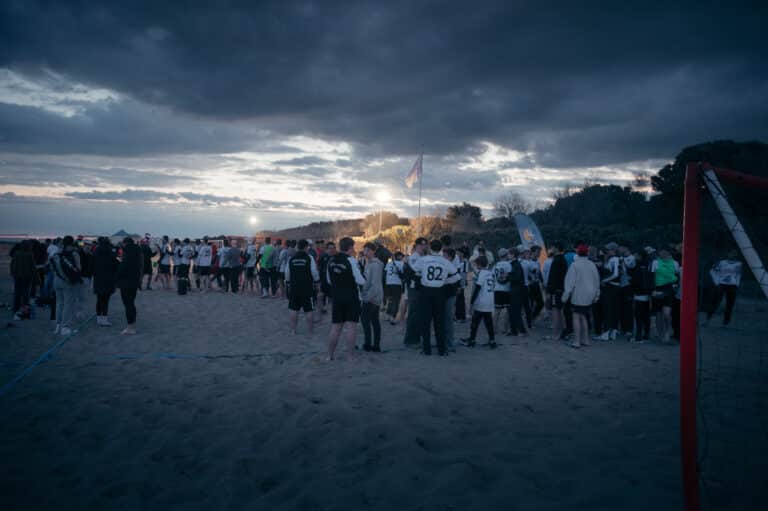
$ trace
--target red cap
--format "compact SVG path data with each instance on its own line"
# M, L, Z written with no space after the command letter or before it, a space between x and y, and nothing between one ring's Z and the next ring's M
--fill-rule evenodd
M588 255L589 249L588 245L583 244L579 244L576 249L577 255L581 256L585 256Z

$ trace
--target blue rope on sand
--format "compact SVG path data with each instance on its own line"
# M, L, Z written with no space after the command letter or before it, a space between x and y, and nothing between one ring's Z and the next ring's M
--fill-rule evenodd
M12 380L0 388L0 396L7 394L12 388L32 371L36 367L52 358L56 351L57 351L70 339L74 336L75 332L73 329L73 332L62 338L47 350L30 365L23 370ZM88 318L79 324L76 330L79 330L84 325L91 321L95 315L93 315Z

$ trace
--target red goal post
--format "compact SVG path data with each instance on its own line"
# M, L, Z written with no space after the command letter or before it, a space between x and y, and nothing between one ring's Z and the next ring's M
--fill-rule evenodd
M704 185L704 172L712 170L720 180L739 186L768 191L768 179L758 177L731 170L713 167L707 163L689 162L686 169L684 189L682 283L680 322L680 409L682 472L684 499L684 507L686 511L700 511L698 452L697 447L697 332L700 220L701 196Z

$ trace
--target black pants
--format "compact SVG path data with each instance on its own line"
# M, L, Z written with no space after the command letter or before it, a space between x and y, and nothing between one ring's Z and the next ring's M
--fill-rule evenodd
M362 305L361 320L364 336L364 346L378 348L380 347L381 333L381 327L379 317L380 306L375 304L364 302ZM372 337L373 339L373 343L371 343Z
M234 293L237 293L239 289L239 282L241 269L240 265L235 267L230 267L228 270L228 274L229 290Z
M539 315L543 309L544 305L540 284L538 282L530 284L528 290L529 300L532 313L532 318L535 320Z
M259 271L259 279L261 284L262 290L269 290L273 296L276 292L277 286L277 270L261 268Z
M525 316L526 324L529 329L532 328L533 315L532 314L532 309L530 301L530 290L528 286L522 286L522 308Z
M460 288L457 294L455 305L455 319L462 321L466 321L466 307L465 288Z
M421 340L423 342L422 322L420 318L421 311L420 308L419 303L421 292L422 291L410 288L407 290L408 296L408 301L407 303L408 311L404 341L404 344L409 345L418 345Z
M218 274L222 277L218 282L221 289L225 292L229 291L230 285L230 267L220 267Z
M523 322L522 316L523 302L525 298L525 290L524 286L511 286L510 295L510 303L508 307L508 311L510 327L510 332L514 335L527 333Z
M137 292L137 288L121 288L120 290L121 298L125 308L127 322L130 326L135 323L137 314L135 303Z
M97 316L108 316L108 309L110 298L112 293L110 292L108 293L97 293L96 310Z
M726 301L723 322L725 325L729 324L732 316L732 312L735 304L735 300L738 286L732 285L724 285L720 284L714 291L712 301L709 309L707 312L708 319L712 319L711 318L719 307L724 296Z
M481 321L482 320L485 326L490 343L495 340L493 324L493 312L488 312L474 311L471 320L470 336L469 341L475 341L478 328Z
M18 312L22 306L29 305L30 294L32 283L32 279L14 277L14 292L13 313Z
M595 335L601 335L603 331L604 327L603 320L603 309L602 298L592 306L592 314L594 331Z
M607 285L601 288L601 299L603 306L604 324L605 330L618 330L619 324L620 290L618 286Z
M648 339L650 335L650 301L640 301L634 300L635 339L637 341L643 339Z
M387 296L387 305L386 312L388 316L395 317L399 310L401 300L402 292L402 285L387 285L385 288L385 292Z
M622 332L633 332L633 294L630 286L620 287L619 316L620 326Z
M444 323L446 297L444 288L422 288L419 292L417 318L421 323L422 347L425 354L431 354L431 326L434 322L435 335L437 343L438 353L442 355L446 353L445 322Z

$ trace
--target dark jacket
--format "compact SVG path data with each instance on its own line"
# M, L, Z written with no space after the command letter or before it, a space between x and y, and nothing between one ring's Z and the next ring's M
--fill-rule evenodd
M94 292L98 294L104 294L114 292L118 267L119 263L113 250L110 246L105 246L99 245L94 253L93 270L93 282Z
M123 255L122 260L119 266L116 278L116 287L123 289L140 288L142 273L143 256L140 247L135 244L130 244L123 247Z
M14 252L11 262L11 275L15 278L30 280L30 281L37 275L33 253L23 249L19 249Z
M550 268L547 284L547 292L551 294L552 293L563 292L565 285L565 278L568 268L567 260L563 254L559 254L554 256L552 264Z

